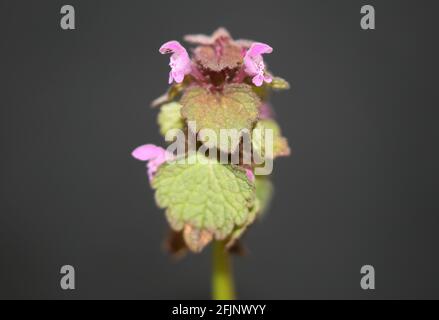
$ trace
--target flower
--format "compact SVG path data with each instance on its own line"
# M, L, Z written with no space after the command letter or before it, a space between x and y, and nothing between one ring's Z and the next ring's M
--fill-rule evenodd
M170 158L170 154L166 152L166 150L158 146L151 144L147 144L138 147L132 152L132 156L136 159L142 161L148 161L147 167L148 169L148 177L150 182L151 182L156 172L160 166Z
M169 75L169 85L174 81L177 83L181 83L186 75L191 72L191 61L188 54L186 50L179 42L174 40L167 42L160 47L159 51L161 54L165 54L172 53L169 64L171 68Z
M256 86L261 86L264 81L268 83L272 82L272 77L265 72L265 65L263 61L262 54L270 53L274 50L268 45L263 43L256 43L258 42L252 44L250 48L247 51L244 57L244 63L245 71L248 75L253 76L252 81Z

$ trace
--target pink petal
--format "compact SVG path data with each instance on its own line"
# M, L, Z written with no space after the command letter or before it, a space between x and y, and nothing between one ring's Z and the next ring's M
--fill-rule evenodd
M254 57L260 55L270 53L273 51L273 48L266 44L255 42L257 43L253 43L247 53L250 57Z
M260 86L262 85L264 80L264 76L259 74L254 77L253 77L252 81L255 85L259 87Z
M132 156L137 159L143 161L148 161L147 166L147 171L148 177L151 182L156 172L163 163L173 158L173 155L162 148L152 144L147 144L137 148L132 152Z
M188 54L186 50L179 42L174 40L175 41L170 41L162 45L159 51L163 54L172 53L170 60L171 74L170 72L168 81L170 85L175 79L175 82L180 83L184 80L185 75L190 74L192 69L191 66L191 61Z
M132 152L132 156L138 160L143 161L147 161L161 156L165 154L166 150L162 148L152 144L147 144L138 147Z
M250 75L255 75L260 73L260 71L258 65L259 61L263 59L260 57L253 58L246 55L244 58L244 60L245 72Z
M261 86L264 81L268 83L272 82L272 77L265 73L265 65L262 56L262 54L270 53L274 50L266 44L262 43L253 43L250 48L246 53L244 57L244 71L250 76L254 76L252 82L257 86Z
M170 85L173 81L173 78L172 69L169 73L168 85L169 83Z
M158 168L153 168L149 166L149 163L147 166L148 170L147 171L148 178L150 182L152 181L156 172Z
M246 169L246 174L248 179L252 182L254 182L255 178L253 171L249 169Z
M186 49L177 41L174 40L167 42L160 47L159 52L162 54L173 53L177 53L186 52Z
M185 73L180 71L171 71L173 79L174 79L176 83L180 83L183 82L185 75ZM170 84L172 82L171 80Z
M147 172L149 180L150 181L153 179L156 172L162 163L159 162L154 160L152 160L148 162L147 167Z

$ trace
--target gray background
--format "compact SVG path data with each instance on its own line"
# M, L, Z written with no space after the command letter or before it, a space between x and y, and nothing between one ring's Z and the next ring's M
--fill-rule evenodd
M162 251L161 244L167 225L162 211L156 209L143 164L129 157L131 150L142 143L162 143L156 123L157 110L149 109L149 102L167 89L168 58L158 54L158 47L167 40L180 39L187 33L209 33L219 26L226 26L236 38L249 38L268 43L276 49L266 60L274 73L292 82L292 90L274 95L273 101L279 121L292 146L293 155L276 161L274 176L276 195L268 216L250 229L244 240L250 252L246 257L235 259L235 273L239 297L247 299L344 298L439 298L438 172L437 5L436 1L112 1L2 1L0 5L0 75L1 83L0 298L147 298L206 299L210 297L210 250L175 263ZM377 31L363 31L360 27L360 6L373 3L377 11ZM77 290L61 291L59 269L63 264L73 264L77 273ZM75 5L77 30L65 32L59 28L60 9L63 4ZM376 269L376 290L367 292L360 289L360 267L371 263Z

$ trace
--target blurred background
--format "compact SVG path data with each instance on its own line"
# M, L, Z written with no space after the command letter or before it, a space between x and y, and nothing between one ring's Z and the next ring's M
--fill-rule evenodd
M273 95L272 100L278 120L292 148L292 157L276 160L274 170L275 196L267 216L250 228L243 241L248 251L247 256L233 258L238 297L244 299L358 299L439 298L438 135L438 92L437 88L438 52L437 1L316 1L144 1L2 1L0 5L0 151L0 298L63 299L210 299L210 248L198 255L189 255L181 261L174 261L161 249L167 226L163 211L156 208L143 164L130 157L132 149L144 143L163 143L156 122L157 110L149 108L149 102L167 90L168 59L157 52L161 44L169 40L180 40L187 33L210 33L220 26L226 27L235 38L247 38L271 44L275 51L265 59L273 73L290 81L293 89ZM360 8L365 4L375 5L377 30L365 31L360 28ZM367 264L374 265L376 274L376 291L363 291L360 286L360 268ZM76 269L76 290L63 291L60 287L60 268L68 263ZM73 5L76 12L76 30L66 31L60 28L60 8L65 4Z

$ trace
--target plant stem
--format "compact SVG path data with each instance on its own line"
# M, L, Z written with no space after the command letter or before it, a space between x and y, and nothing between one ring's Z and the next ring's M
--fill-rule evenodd
M235 299L235 295L233 278L232 271L229 254L226 249L224 241L213 241L213 264L212 287L212 294L214 300L231 300Z

